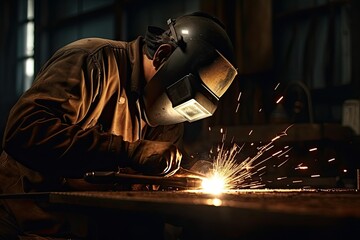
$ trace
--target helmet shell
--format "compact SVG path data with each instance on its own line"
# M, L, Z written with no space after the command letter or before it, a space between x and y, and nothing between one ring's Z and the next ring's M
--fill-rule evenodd
M193 121L210 116L215 112L219 98L213 94L206 88L205 84L200 83L202 79L198 78L199 83L194 83L194 76L198 76L199 69L212 63L220 54L228 61L230 65L233 60L233 46L224 28L217 22L208 16L190 14L180 17L174 21L168 21L172 38L176 45L175 50L163 64L147 84L144 89L142 100L145 119L149 125L153 126L174 124L186 121ZM184 102L190 99L196 99L198 105L203 108L205 114L200 117L190 120L174 109L174 102L172 96L169 96L169 92L174 93L174 90L169 91L169 88L182 79L190 75L192 76L190 82L195 84L187 84L189 87L178 90L177 95L184 95Z
M174 28L177 36L180 36L180 40L182 38L186 46L194 44L198 46L205 42L209 46L213 48L218 50L227 60L233 64L234 58L234 52L232 43L223 25L216 19L208 15L204 16L195 14L186 15L182 16L175 20Z

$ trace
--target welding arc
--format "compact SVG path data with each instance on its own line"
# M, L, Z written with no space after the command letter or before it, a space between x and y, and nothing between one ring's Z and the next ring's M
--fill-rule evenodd
M112 171L108 172L94 171L96 172L89 172L84 175L84 180L90 183L97 184L109 184L113 183L126 184L135 184L156 185L160 185L166 187L193 188L200 188L202 183L202 179L197 177L173 176L168 177L154 176L149 176L132 174L122 173Z

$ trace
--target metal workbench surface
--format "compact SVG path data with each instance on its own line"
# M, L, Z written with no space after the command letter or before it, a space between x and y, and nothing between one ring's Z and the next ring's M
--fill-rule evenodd
M207 194L197 191L159 191L139 192L135 191L127 192L55 192L49 194L49 202L61 206L83 207L97 216L96 212L107 210L108 214L119 216L123 214L140 214L141 219L147 216L158 216L166 222L183 228L187 234L187 239L199 238L204 239L256 239L264 237L282 239L288 239L291 235L292 239L313 239L317 238L338 239L357 233L360 226L360 193L356 190L302 190L298 189L282 190L243 190L229 191L220 195Z
M111 231L117 231L115 227L131 218L135 225L139 218L145 226L147 221L169 224L181 228L183 234L181 239L255 239L263 238L275 239L345 239L357 233L360 228L360 193L356 190L326 189L274 189L270 190L238 190L230 191L217 195L207 194L200 191L120 191L54 192L17 195L18 198L28 197L40 201L45 201L64 212L84 214L93 219L92 225L96 225L100 232L105 231L111 236Z

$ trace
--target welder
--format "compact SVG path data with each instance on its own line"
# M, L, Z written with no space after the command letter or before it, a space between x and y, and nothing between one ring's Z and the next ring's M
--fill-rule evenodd
M82 39L69 44L58 50L40 70L32 86L19 99L10 112L3 139L3 151L0 158L0 193L5 194L38 192L43 191L66 191L73 187L71 179L82 179L85 173L91 171L116 171L123 168L128 168L139 174L158 176L170 176L177 172L180 167L189 164L187 155L182 146L183 122L187 121L192 122L211 116L214 112L221 97L232 83L237 73L233 65L233 47L222 23L214 17L202 12L197 12L166 21L168 29L149 26L145 35L130 42L116 41L107 39L93 38ZM69 226L65 219L58 219L38 204L19 200L3 200L0 206L0 236L7 239L37 235L52 237L76 235Z

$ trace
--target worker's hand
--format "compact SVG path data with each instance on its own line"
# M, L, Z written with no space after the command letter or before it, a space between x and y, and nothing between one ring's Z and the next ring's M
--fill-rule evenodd
M180 167L182 155L181 153L175 145L169 142L164 142L144 140L139 140L135 142L128 143L127 150L128 156L130 160L130 166L135 170L141 172L145 174L154 175L164 175L169 176L174 174Z

